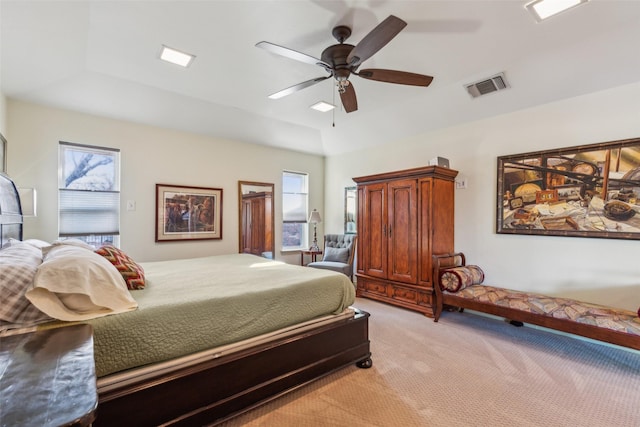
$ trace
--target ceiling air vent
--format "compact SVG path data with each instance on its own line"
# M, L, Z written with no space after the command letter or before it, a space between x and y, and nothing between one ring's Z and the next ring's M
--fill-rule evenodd
M504 76L504 73L500 73L487 79L482 80L465 86L470 95L474 98L494 92L500 90L508 88L509 86Z

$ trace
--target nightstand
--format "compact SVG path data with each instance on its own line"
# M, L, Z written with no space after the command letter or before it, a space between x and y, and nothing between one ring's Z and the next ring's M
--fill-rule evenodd
M311 257L311 262L316 262L317 258L318 255L322 255L322 250L317 251L311 250L302 250L301 253L300 251L301 255L300 265L304 266L304 256L306 255L310 255Z
M9 336L0 338L0 394L2 402L0 426L90 426L95 419L98 401L94 359L92 329L90 325L83 324Z

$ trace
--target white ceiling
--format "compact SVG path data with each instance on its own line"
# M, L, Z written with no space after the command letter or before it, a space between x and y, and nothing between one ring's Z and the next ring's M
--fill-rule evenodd
M595 0L538 24L524 9L525 1L417 1L381 0L359 1L284 0L132 1L60 1L0 0L0 88L7 97L119 119L318 154L331 155L357 150L437 129L634 82L640 81L640 0ZM348 114L339 108L334 114L317 112L307 107L320 100L339 103L332 78L276 101L266 98L269 94L309 79L327 75L322 68L285 58L255 47L263 39L319 58L323 49L336 42L330 30L339 23L354 28L347 42L354 45L391 13L405 20L409 25L391 42L363 64L362 68L385 68L431 75L435 81L427 88L389 84L351 77L358 97L359 110ZM511 88L472 100L462 86L504 71ZM157 59L162 44L195 54L197 58L187 70Z

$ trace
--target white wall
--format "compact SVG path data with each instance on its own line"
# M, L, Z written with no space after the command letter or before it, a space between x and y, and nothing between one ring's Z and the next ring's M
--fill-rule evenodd
M448 158L453 168L468 180L468 189L456 190L455 227L455 249L466 253L469 264L479 264L485 272L486 283L523 290L533 290L552 295L558 295L611 305L636 311L640 305L640 241L630 240L495 234L497 156L631 138L640 137L640 83L610 90L421 135L372 149L327 158L325 178L325 229L327 233L343 231L343 187L353 185L352 177L422 166L435 156ZM472 102L483 102L481 97Z
M275 222L276 258L292 263L299 263L299 254L281 254L281 217L282 170L289 170L310 173L310 207L323 211L324 161L323 157L141 125L41 106L9 99L7 104L9 145L8 172L19 187L35 187L38 195L38 217L25 219L24 237L54 240L57 236L57 184L58 142L63 141L121 149L121 248L138 261L146 261L211 255L238 252L238 180L275 183ZM223 240L155 243L155 187L156 183L223 188ZM136 211L126 211L127 200L136 201ZM317 233L323 233L322 223Z

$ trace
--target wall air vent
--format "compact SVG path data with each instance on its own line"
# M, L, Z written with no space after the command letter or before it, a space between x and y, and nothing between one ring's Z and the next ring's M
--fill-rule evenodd
M496 75L491 77L471 84L465 85L465 87L470 95L474 98L494 92L510 87L505 78L504 73L500 73Z

